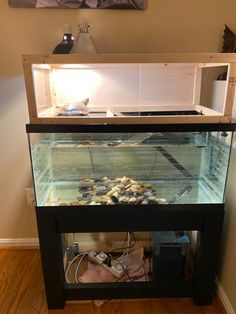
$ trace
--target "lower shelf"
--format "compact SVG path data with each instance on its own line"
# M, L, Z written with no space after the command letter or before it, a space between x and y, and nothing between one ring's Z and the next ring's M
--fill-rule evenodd
M79 300L102 299L123 299L144 298L167 297L189 297L193 295L193 283L190 281L185 281L181 282L164 282L159 283L155 282L135 282L103 283L70 284L66 284L64 291L66 300Z

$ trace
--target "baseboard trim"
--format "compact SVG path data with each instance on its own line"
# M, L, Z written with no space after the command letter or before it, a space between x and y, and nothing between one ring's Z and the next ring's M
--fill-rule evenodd
M216 282L217 294L227 314L236 314L228 298L228 297L225 292L218 279L219 278L216 278Z
M17 247L39 247L39 239L37 238L16 238L14 239L0 239L0 248Z

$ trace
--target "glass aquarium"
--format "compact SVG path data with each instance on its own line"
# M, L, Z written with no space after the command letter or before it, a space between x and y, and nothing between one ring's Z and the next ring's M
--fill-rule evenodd
M93 126L93 131L77 132L53 132L53 125L49 132L30 131L30 124L28 131L33 176L36 199L36 206L110 206L123 205L128 206L152 204L184 204L223 203L228 166L233 133L233 127L228 127L229 131L224 131L219 126L217 131L196 130L192 131L173 131L177 128L174 125L171 131L157 131L151 128L142 132L142 127L136 127L141 131L133 132L122 131L122 126L117 132L99 132L99 127Z

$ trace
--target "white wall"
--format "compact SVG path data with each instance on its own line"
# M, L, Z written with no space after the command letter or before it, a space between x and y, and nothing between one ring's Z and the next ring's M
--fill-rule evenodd
M31 177L26 134L24 125L28 120L27 107L21 61L21 54L33 53L37 54L50 52L61 38L61 30L64 23L71 23L75 30L81 16L85 17L91 26L91 32L100 52L221 52L223 31L225 23L236 32L236 2L232 0L200 0L196 1L182 0L177 1L169 0L149 0L148 9L144 11L74 10L60 10L10 9L7 4L7 0L1 0L0 5L0 27L1 31L0 62L0 167L0 238L31 238L37 235L34 212L26 203L25 196L25 188L31 186ZM236 154L234 148L227 191L227 212L224 227L224 245L222 249L220 281L223 287L235 309L236 309L236 274L234 266L236 262L236 234L235 227L236 223L235 204L236 187L234 174L236 170Z

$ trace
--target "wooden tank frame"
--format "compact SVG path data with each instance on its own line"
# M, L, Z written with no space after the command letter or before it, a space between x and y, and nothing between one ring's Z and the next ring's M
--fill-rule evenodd
M117 54L73 55L23 55L23 64L28 104L30 123L35 124L110 124L165 124L174 123L178 124L187 123L231 123L232 113L234 99L236 76L236 54L232 53L187 53L183 54ZM66 117L52 116L40 116L37 111L36 94L36 88L34 80L34 65L48 70L70 65L87 64L96 66L100 64L158 64L166 65L173 64L195 64L195 72L193 86L193 93L192 102L184 106L172 104L167 110L167 114L165 114L166 106L158 106L158 111L164 111L164 114L152 116L112 116L100 117L72 116ZM226 81L226 87L222 112L201 105L200 101L202 69L220 66L228 66ZM45 93L52 98L55 91L51 90L50 83L46 81L41 84L44 89L43 93ZM201 114L191 114L191 111L195 111ZM190 114L183 114L188 110ZM177 113L182 111L182 114Z

